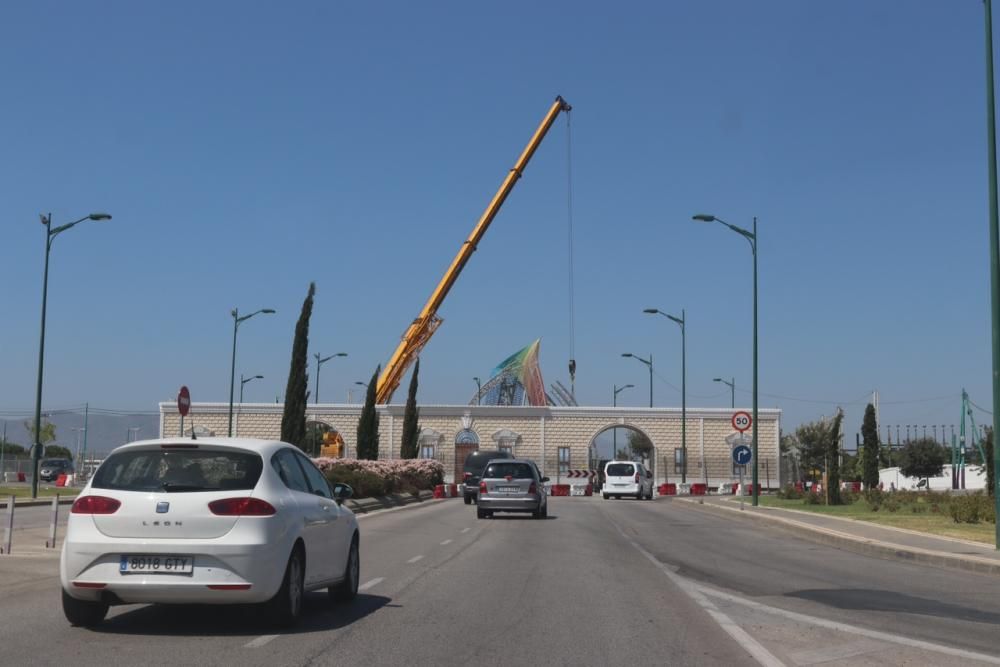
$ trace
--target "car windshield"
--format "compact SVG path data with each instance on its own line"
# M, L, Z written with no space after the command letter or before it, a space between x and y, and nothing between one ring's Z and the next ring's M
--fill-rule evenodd
M534 476L530 465L525 463L504 463L494 463L488 466L483 476L485 478L503 478L510 477L520 479L533 479Z
M61 460L43 460L40 465L44 467L56 467L65 465L65 462Z
M635 467L631 464L612 464L607 466L606 475L610 477L632 476L635 472Z
M262 471L262 460L260 456L252 452L224 450L169 450L157 449L125 451L113 454L100 466L93 480L92 488L131 491L152 491L183 492L225 490L249 490L255 487Z

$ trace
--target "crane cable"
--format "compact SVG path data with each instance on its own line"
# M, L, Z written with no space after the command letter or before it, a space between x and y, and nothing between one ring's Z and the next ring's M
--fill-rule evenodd
M570 378L570 392L575 401L575 375L576 371L575 350L575 307L573 235L573 194L572 171L572 151L571 112L566 110L567 146L567 208L568 230L568 293L569 315L569 348L570 356L568 366Z

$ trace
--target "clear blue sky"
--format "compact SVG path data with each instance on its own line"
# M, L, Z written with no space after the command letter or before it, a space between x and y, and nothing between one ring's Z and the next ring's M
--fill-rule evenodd
M31 410L34 400L44 235L37 213L51 211L56 224L103 209L115 220L81 225L57 239L52 254L44 405L150 410L188 384L196 401L225 401L228 395L232 310L278 309L241 326L237 372L267 376L247 386L247 401L271 401L284 392L294 324L309 281L318 283L309 352L350 354L323 366L321 399L338 401L389 356L557 93L571 101L575 239L577 396L582 405L608 405L613 383L637 385L619 397L622 405L646 404L647 369L620 352L655 355L655 405L680 405L680 337L676 325L641 313L646 306L688 314L688 405L727 407L730 392L711 378L736 376L738 404L749 405L751 378L751 258L747 242L719 225L695 224L689 216L702 210L746 227L760 217L760 406L783 408L785 429L845 407L847 433L857 431L869 392L880 390L883 424L956 424L963 385L984 408L990 405L988 242L982 1L803 3L722 1L653 3L392 3L324 2L23 3L7 6L0 30L4 108L0 168L3 327L0 336L0 411ZM440 311L445 321L422 355L420 399L425 403L463 403L496 363L539 336L545 382L568 379L566 122L558 121Z

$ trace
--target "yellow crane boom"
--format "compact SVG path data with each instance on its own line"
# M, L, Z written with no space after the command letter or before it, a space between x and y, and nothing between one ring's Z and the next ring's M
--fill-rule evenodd
M417 318L412 322L403 335L400 343L378 379L376 397L378 403L388 403L406 371L441 323L437 311L452 287L483 236L551 126L560 112L571 111L571 106L559 95L553 104L475 226L472 232L462 245L448 269L434 290Z

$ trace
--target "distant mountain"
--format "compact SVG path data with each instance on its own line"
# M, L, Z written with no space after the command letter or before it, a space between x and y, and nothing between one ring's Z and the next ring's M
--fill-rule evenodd
M107 452L129 440L154 438L159 436L159 416L154 414L118 415L95 414L91 412L87 420L87 454ZM83 444L83 433L73 430L84 428L84 412L58 412L47 418L56 426L56 441L52 443L65 447L76 455L78 445ZM26 451L30 445L30 432L24 427L24 421L34 421L30 418L0 420L0 433L6 425L7 438L10 443L24 446Z

